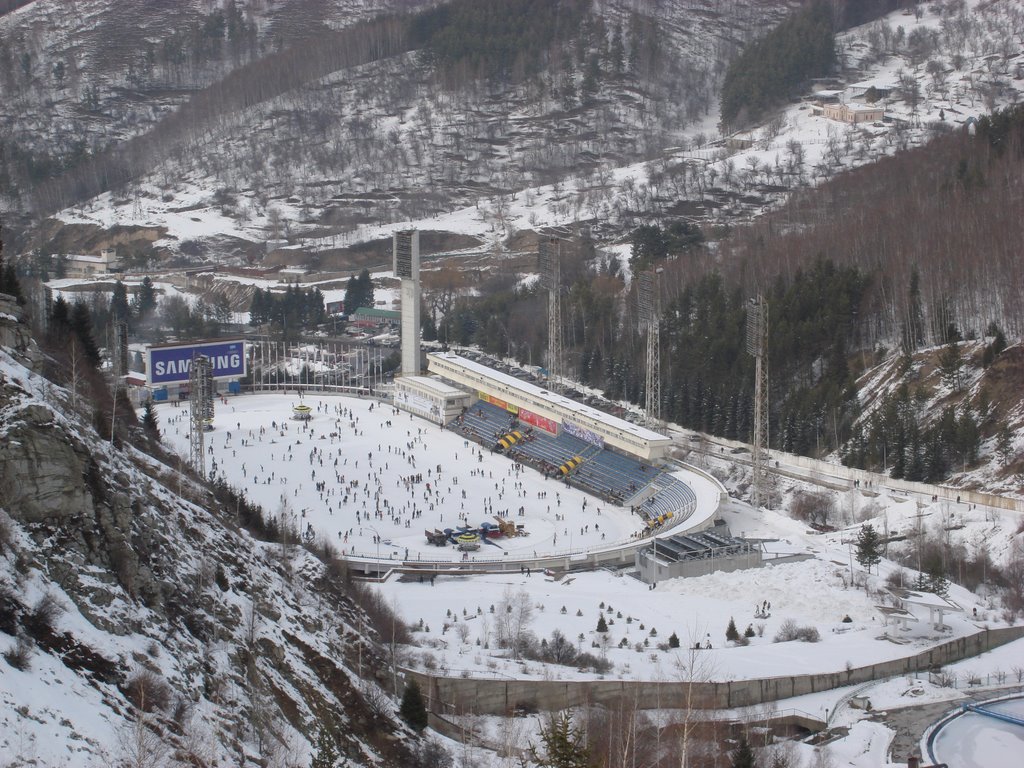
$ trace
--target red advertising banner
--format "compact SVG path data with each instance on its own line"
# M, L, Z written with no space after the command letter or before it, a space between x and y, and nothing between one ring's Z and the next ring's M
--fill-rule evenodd
M515 406L510 404L505 401L481 391L478 391L479 399L499 407L514 414L518 412L519 409Z
M531 425L542 429L552 434L557 434L557 422L551 419L539 415L521 408L518 415L520 420Z

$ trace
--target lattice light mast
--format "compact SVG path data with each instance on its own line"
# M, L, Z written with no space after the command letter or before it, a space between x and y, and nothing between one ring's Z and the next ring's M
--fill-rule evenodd
M748 306L747 327L747 350L755 359L754 429L752 451L752 485L751 502L756 508L767 501L767 470L769 435L768 390L768 370L767 347L769 318L768 304L760 293L755 299L751 299Z
M124 318L113 321L112 370L115 387L120 387L124 376L128 374L128 329L127 322Z
M206 426L214 417L214 387L212 366L209 358L205 356L198 356L193 359L189 377L190 395L190 458L193 469L201 477L205 477L205 451L204 438Z
M661 311L660 280L664 269L647 270L639 275L638 294L638 306L640 322L646 333L647 340L646 351L645 410L648 427L657 428L661 423L660 329Z
M540 240L538 244L538 263L541 287L548 291L548 389L558 393L562 388L563 359L562 340L560 258L560 241L554 238Z

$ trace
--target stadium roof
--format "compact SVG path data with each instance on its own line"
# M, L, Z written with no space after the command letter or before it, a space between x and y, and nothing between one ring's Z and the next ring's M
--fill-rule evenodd
M454 353L433 353L427 357L433 356L456 363L466 369L480 375L488 376L497 382L513 390L517 390L546 401L568 415L576 414L600 421L620 431L650 442L667 442L671 439L663 435L579 402L572 399L549 391L543 388Z

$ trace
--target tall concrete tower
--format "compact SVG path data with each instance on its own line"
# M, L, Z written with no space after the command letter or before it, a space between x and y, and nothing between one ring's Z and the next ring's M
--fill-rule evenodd
M401 320L401 375L418 375L420 371L420 343L421 323L420 300L420 267L419 234L417 230L394 232L393 241L393 266L395 277L400 280Z

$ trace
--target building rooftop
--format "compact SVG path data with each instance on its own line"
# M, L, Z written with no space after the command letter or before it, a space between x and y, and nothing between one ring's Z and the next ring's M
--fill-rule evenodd
M666 436L573 400L567 397L553 393L543 388L453 353L430 353L427 358L435 357L455 363L469 371L488 377L509 388L548 402L554 406L559 406L563 411L601 422L620 431L649 442L666 443L671 440Z
M401 314L399 311L379 309L372 307L358 307L353 314L357 317L367 317L379 319L394 320L396 321L401 319Z
M396 384L414 384L424 389L430 390L441 396L450 397L466 395L465 391L447 384L438 377L430 376L403 376L396 379Z

